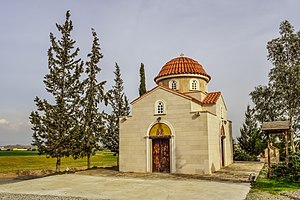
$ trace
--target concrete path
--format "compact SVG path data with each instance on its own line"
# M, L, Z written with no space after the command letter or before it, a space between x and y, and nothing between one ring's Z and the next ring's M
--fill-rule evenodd
M81 197L91 199L111 199L115 200L120 199L179 199L196 199L215 200L222 199L241 200L245 198L250 188L250 183L215 182L195 179L184 180L148 179L121 177L108 177L94 176L75 174L65 174L63 175L58 175L8 184L0 185L0 192L23 194L54 195L59 196L66 196Z

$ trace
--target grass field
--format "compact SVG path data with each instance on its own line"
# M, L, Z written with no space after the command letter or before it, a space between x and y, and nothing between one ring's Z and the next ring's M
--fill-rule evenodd
M272 194L275 194L279 192L286 191L295 190L300 189L300 183L291 183L285 182L269 179L260 178L254 183L252 188L252 192L261 191L266 191Z
M12 173L28 170L55 170L56 158L48 158L44 155L39 155L34 151L0 151L0 173L7 173L14 172ZM95 153L97 154L91 157L91 166L104 167L113 166L117 166L117 156L113 156L113 153L104 151ZM67 168L77 168L86 167L87 163L86 158L79 159L75 160L71 157L66 158L61 158L61 171L63 171Z
M258 192L262 191L264 192L268 192L272 194L276 194L283 191L297 190L300 189L300 182L292 182L294 183L288 182L284 182L267 178L267 169L268 168L264 167L261 172L256 181L257 182L252 183L252 186L250 192Z
M27 151L23 150L7 151L4 150L0 151L0 156L34 156L38 155L38 152L36 151Z

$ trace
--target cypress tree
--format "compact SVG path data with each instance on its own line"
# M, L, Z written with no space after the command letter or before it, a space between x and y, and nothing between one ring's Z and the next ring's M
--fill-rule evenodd
M129 106L128 99L123 91L124 87L123 86L123 81L121 77L120 67L119 67L117 63L116 62L114 74L115 74L115 84L112 89L108 91L108 104L111 106L112 110L111 114L107 116L107 129L105 134L103 137L103 142L104 146L112 151L118 153L119 151L119 117L121 116L125 116L129 115L129 110L130 110Z
M140 73L140 82L139 91L139 95L141 96L147 92L146 89L145 74L144 64L142 63L141 62Z
M91 166L91 156L98 147L99 145L100 138L103 133L105 129L104 120L104 114L99 111L99 103L105 100L104 87L105 81L98 83L97 76L101 70L98 64L103 57L102 52L101 54L100 49L99 40L96 33L92 28L93 39L93 43L91 51L88 55L89 60L86 64L85 73L87 74L87 78L82 82L83 96L80 102L81 107L79 114L79 135L77 135L77 141L81 141L74 143L73 153L73 157L87 157L87 167L90 168Z
M64 25L56 24L56 26L61 35L61 39L57 40L53 33L50 33L50 38L51 46L48 51L48 63L49 73L44 78L45 89L53 96L54 102L52 103L47 100L43 100L38 97L34 100L38 109L31 112L30 121L32 123L33 137L33 145L36 145L40 154L45 154L49 157L56 158L56 171L60 172L60 161L62 157L68 157L71 153L70 143L72 142L72 135L76 133L77 129L73 127L77 124L76 115L79 105L79 98L81 90L80 77L83 71L83 63L77 56L79 52L79 48L74 47L76 42L71 37L71 33L73 29L72 21L70 19L70 11L67 11Z
M262 152L264 147L262 134L258 127L254 113L255 112L248 104L245 114L245 121L241 129L240 130L241 136L236 138L238 141L241 148L242 149L250 155L257 156Z

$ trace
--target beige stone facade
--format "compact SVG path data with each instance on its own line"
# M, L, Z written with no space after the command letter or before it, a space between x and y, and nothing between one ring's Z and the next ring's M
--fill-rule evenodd
M233 162L232 145L231 121L227 119L227 108L220 92L216 93L209 93L207 90L207 84L210 79L208 75L198 73L188 68L186 73L179 74L169 74L161 76L161 72L156 78L157 86L142 96L132 102L132 111L131 116L120 118L120 171L129 172L163 172L193 174L209 174ZM189 58L183 61L181 57L172 59L181 63L181 67L186 67L185 62L193 60ZM177 68L171 65L173 71Z

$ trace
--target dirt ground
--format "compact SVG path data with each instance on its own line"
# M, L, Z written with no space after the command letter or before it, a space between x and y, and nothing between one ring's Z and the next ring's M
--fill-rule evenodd
M108 168L103 168L81 171L75 173L79 174L97 176L105 176L126 177L130 177L134 178L134 177L146 179L175 179L179 180L190 179L196 179L216 181L244 182L245 183L249 182L248 178L250 174L255 174L257 177L259 173L263 166L263 163L257 162L242 162L236 162L210 175L202 175L194 174L190 175L182 174L154 173L134 173L126 172L128 173L120 172L116 167Z
M145 178L122 176L123 177L109 176L103 176L87 175L76 173L74 174L67 174L51 176L7 184L0 185L0 199L11 200L24 200L35 199L52 200L57 197L61 199L71 199L78 198L103 200L104 199L118 200L137 199L149 199L162 200L171 199L175 200L190 199L204 199L221 200L225 199L238 200L244 199L249 191L250 187L250 183L242 183L222 182L194 179L186 179L176 180L165 178Z
M95 176L99 176L108 177L106 176L115 177L125 177L149 179L171 179L175 180L196 179L218 181L243 182L249 182L248 178L251 173L255 174L257 177L259 173L263 166L263 163L257 162L242 162L236 162L210 175L200 175L196 174L190 175L183 174L153 173L141 173L119 172L117 167L108 167L85 170L81 168L75 169L68 172L61 172L64 173L74 173L78 174ZM54 174L54 171L37 170L35 171L23 171L15 173L5 173L7 174L0 173L0 185L3 184L16 182L38 178L48 176Z
M54 171L37 170L33 171L29 171L25 170L27 171L22 171L14 173L0 173L0 185L10 183L18 182L22 181L27 180L44 177L50 175L54 173Z
M102 178L104 180L118 179L120 181L126 181L131 180L125 184L129 184L133 181L138 181L143 180L148 182L148 184L154 181L170 181L163 184L175 181L184 181L181 183L185 184L185 182L196 184L200 183L193 181L210 180L205 184L210 184L214 182L217 184L223 184L227 182L229 185L234 184L239 184L249 183L249 175L251 174L257 177L263 166L263 163L257 162L235 162L229 166L225 167L218 171L210 175L190 175L178 174L156 173L129 173L119 172L117 167L112 167L100 168L88 170L78 169L74 169L67 173L76 173L73 175L79 175L79 177L87 177L89 176ZM9 183L13 183L22 182L26 180L34 179L48 176L53 175L54 171L37 170L39 171L26 171L15 173L0 174L0 185L5 185ZM281 195L274 195L267 193L249 193L246 198L248 200L255 200L276 199L280 200L291 199L300 199L299 195L300 191L295 191L291 193L285 193ZM247 186L250 188L250 185Z

